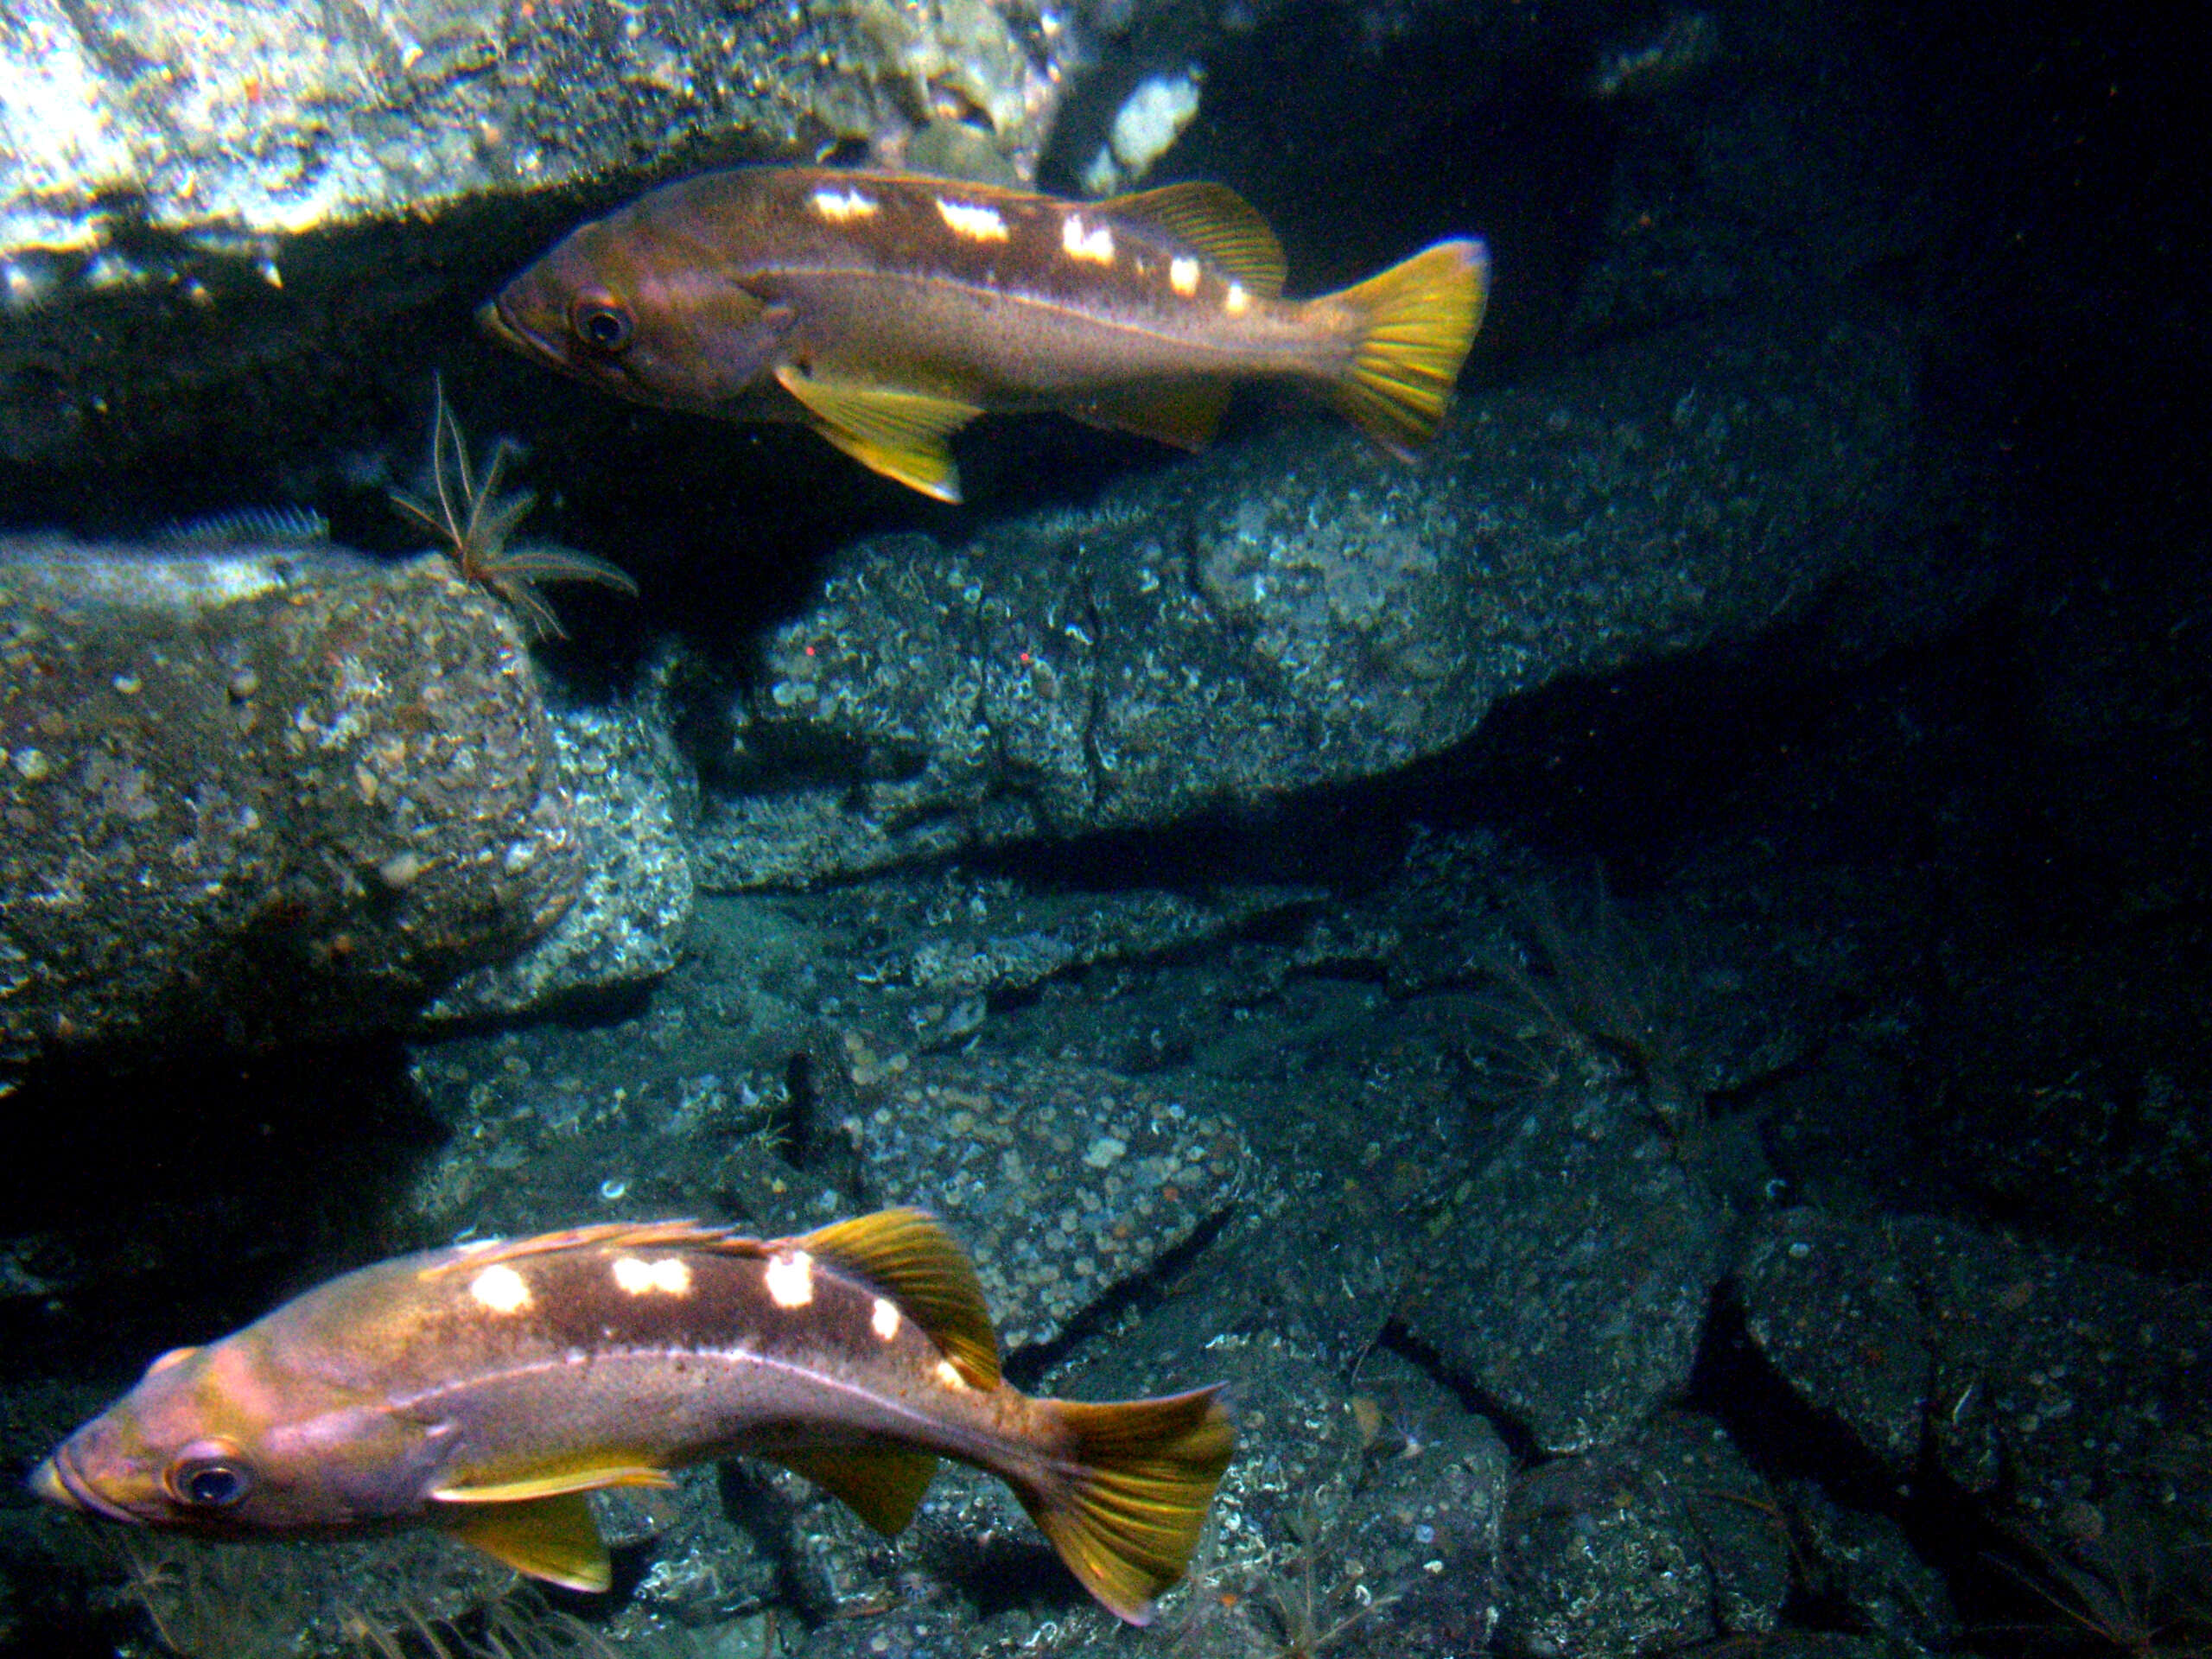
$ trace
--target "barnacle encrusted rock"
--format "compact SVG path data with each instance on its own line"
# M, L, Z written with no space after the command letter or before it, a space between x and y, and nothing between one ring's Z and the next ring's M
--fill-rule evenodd
M389 567L322 548L157 557L138 549L21 538L0 542L0 1058L86 1041L187 1044L213 1037L245 1045L334 1035L402 1020L464 969L512 955L562 916L579 884L577 843L551 733L525 651L506 611L431 557Z
M708 888L804 881L988 843L1113 830L1370 777L1433 754L1470 735L1497 701L1554 680L1750 637L1848 582L1878 591L1932 586L1909 541L1885 531L1911 440L1913 388L1899 340L1880 327L1843 327L1818 336L1761 321L1683 330L1586 359L1543 382L1466 396L1432 450L1410 465L1376 453L1351 433L1301 427L1156 473L1087 508L1003 521L952 547L912 533L862 540L836 556L820 602L767 639L760 685L733 713L732 785L706 802L694 860Z

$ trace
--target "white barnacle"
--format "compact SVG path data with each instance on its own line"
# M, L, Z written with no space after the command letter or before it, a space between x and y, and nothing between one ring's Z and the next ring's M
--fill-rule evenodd
M811 206L821 217L833 223L842 224L874 217L880 209L875 200L856 189L823 188L813 191L809 199Z
M1197 259L1185 256L1178 256L1172 259L1169 269L1170 287L1177 296L1187 298L1195 295L1199 285L1200 269Z
M530 1307L533 1300L530 1287L521 1274L511 1265L498 1262L483 1269L470 1281L469 1294L475 1302L493 1313L511 1314Z
M902 1322L901 1313L896 1305L886 1298L877 1297L873 1301L871 1321L873 1330L880 1339L888 1342L897 1335Z
M1109 227L1103 225L1087 227L1080 214L1070 213L1064 221L1063 246L1066 255L1075 259L1110 266L1115 258L1115 242Z
M957 235L975 241L1007 241L1009 232L1003 217L995 208L938 197L936 201L938 212L948 227Z
M1240 283L1231 282L1228 286L1223 302L1223 309L1225 315L1231 317L1242 316L1250 307L1250 296Z
M616 1258L611 1267L616 1286L628 1295L643 1295L656 1293L678 1297L688 1294L691 1287L691 1269L681 1258L672 1256L652 1262L627 1255Z
M812 1259L805 1250L796 1250L771 1256L765 1271L765 1281L772 1300L781 1309L799 1309L809 1306L813 1299Z

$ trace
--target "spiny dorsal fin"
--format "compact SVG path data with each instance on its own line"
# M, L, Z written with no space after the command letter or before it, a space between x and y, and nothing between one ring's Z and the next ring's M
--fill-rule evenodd
M1187 181L1109 199L1099 204L1103 210L1162 229L1192 247L1222 272L1238 280L1256 297L1272 300L1281 293L1286 276L1285 256L1275 234L1256 210L1228 187L1205 181Z
M995 1388L1001 1379L995 1332L975 1268L958 1244L931 1215L911 1209L894 1209L839 1223L786 1243L877 1287L932 1338L974 1388Z
M607 1591L612 1580L608 1554L582 1494L576 1493L520 1503L486 1504L464 1510L449 1523L460 1537L520 1573L575 1590L598 1592Z
M741 1239L728 1230L685 1219L647 1223L618 1222L590 1224L513 1239L489 1241L472 1246L463 1246L419 1270L418 1278L429 1280L464 1270L586 1247L607 1245L636 1249L659 1246L722 1249L758 1242Z
M936 1471L938 1459L931 1454L910 1451L821 1447L785 1450L772 1453L774 1459L836 1497L882 1536L895 1536L907 1527Z
M978 407L928 393L862 382L817 379L787 365L776 370L776 380L808 410L817 432L869 468L943 501L957 504L961 499L957 469L945 441L982 411Z

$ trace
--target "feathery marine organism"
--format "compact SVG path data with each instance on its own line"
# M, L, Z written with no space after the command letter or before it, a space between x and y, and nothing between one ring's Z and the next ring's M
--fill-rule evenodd
M442 1525L522 1573L575 1589L605 1590L610 1565L585 1498L598 1488L668 1484L668 1470L741 1452L776 1460L823 1485L886 1535L908 1524L942 1455L1004 1479L1077 1579L1104 1607L1137 1624L1185 1569L1235 1437L1215 1388L1139 1402L1094 1404L1027 1396L1001 1381L995 1337L972 1264L932 1217L894 1210L767 1243L688 1222L598 1224L512 1242L475 1243L390 1261L329 1281L217 1343L162 1355L130 1394L72 1435L31 1477L47 1501L114 1520L238 1538L413 1522Z
M1306 301L1281 299L1285 261L1274 233L1247 203L1223 186L1188 182L1090 204L920 175L755 167L710 173L674 182L573 232L479 312L486 329L525 353L614 393L651 404L732 418L798 418L869 467L943 500L960 499L948 438L980 413L1050 410L1195 449L1209 441L1236 381L1273 377L1313 386L1382 445L1402 454L1433 435L1484 309L1489 259L1479 240L1446 240L1354 287Z
M394 506L440 538L466 580L498 591L520 617L531 637L566 637L556 614L537 587L544 582L590 582L636 596L637 583L620 568L578 550L548 543L514 543L513 531L537 503L534 491L499 495L499 486L514 445L504 437L495 440L480 480L440 381L434 381L434 416L429 474L430 499L395 488L387 493Z

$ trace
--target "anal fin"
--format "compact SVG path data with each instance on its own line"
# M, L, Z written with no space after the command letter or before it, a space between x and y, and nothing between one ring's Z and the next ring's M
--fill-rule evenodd
M460 1538L524 1575L578 1591L605 1592L611 1583L611 1562L583 1494L577 1492L522 1502L470 1505L460 1510L449 1524Z
M938 1459L930 1453L889 1449L804 1448L774 1452L772 1459L836 1496L880 1535L893 1536L906 1529L937 1470Z
M1131 433L1193 451L1205 448L1213 438L1230 393L1228 385L1211 379L1147 384L1109 389L1068 407L1068 414L1087 424Z
M775 372L778 381L807 411L817 431L834 445L873 470L938 499L955 504L962 499L957 466L946 443L950 435L982 412L979 407L933 394L863 382L817 379L787 364Z

